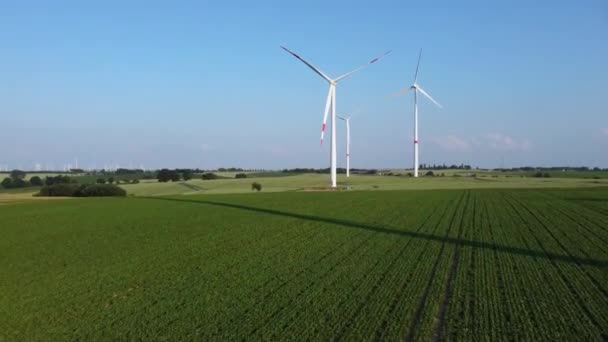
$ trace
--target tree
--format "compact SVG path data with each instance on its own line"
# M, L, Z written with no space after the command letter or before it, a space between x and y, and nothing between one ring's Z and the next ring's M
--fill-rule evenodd
M96 181L97 184L105 184L106 182L107 181L103 178L98 178Z
M257 190L258 192L262 190L262 185L260 183L254 182L253 182L251 186L252 190Z
M31 185L34 186L42 186L43 184L43 183L42 179L38 176L33 176L30 180Z
M218 178L218 176L216 174L212 173L205 173L202 175L202 179L205 180L213 180Z
M192 171L188 170L184 170L186 171L183 171L182 176L185 181L187 181L191 179L192 179L193 175Z
M167 169L162 169L158 172L157 177L158 181L161 182L168 182L170 179L170 171Z
M7 177L0 183L5 189L12 188L17 188L26 187L30 185L31 184L27 181L21 178L15 178L15 179L8 177Z
M1 186L7 189L12 187L12 182L13 184L12 178L6 176L0 184L3 185Z
M107 182L110 184L112 184L114 182L114 178L112 176L108 178Z
M10 173L10 178L14 181L18 179L21 179L25 178L26 174L24 171L18 170L12 170Z
M235 176L236 179L243 178L247 178L247 174L243 173L237 173Z
M176 171L177 170L171 170L173 171L169 171L169 175L170 179L172 182L179 181L181 178L181 174Z
M29 186L30 183L27 181L21 178L19 178L14 180L13 181L13 187L16 188L26 187Z
M178 181L180 180L181 176L176 170L162 169L157 173L157 178L159 182Z
M62 184L76 183L76 179L72 179L68 176L56 175L58 176L51 177L47 176L44 181L45 185Z
M433 171L430 171L426 172L425 176L434 176L434 175Z

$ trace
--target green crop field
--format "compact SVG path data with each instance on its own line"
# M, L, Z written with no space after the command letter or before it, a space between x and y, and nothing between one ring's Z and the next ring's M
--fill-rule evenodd
M97 198L0 204L0 340L20 341L35 340L331 340L502 340L595 341L608 339L608 188L575 189L471 189L402 191L291 192L150 197ZM306 177L300 182L313 186L322 178ZM367 184L383 186L381 176ZM177 183L162 185L184 187Z

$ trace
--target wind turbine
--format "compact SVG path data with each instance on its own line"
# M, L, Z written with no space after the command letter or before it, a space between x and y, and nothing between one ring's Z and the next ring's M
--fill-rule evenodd
M422 93L425 96L441 109L443 107L436 101L426 92L421 88L417 82L417 78L421 56L422 48L420 51L413 84L409 87L399 92L397 95L403 95L413 89L414 91L414 177L418 177L419 157L418 144L419 146L418 135L418 109L417 102L418 92Z
M295 53L282 46L280 47L305 64L316 73L329 83L329 89L326 101L321 136L321 144L323 144L324 133L329 112L331 111L331 133L330 156L330 186L335 189L336 185L336 126L335 122L336 116L336 86L339 81L348 77L374 63L391 52L392 51L388 51L381 56L373 59L367 63L334 79L331 78L324 73L319 69L308 62Z
M347 135L346 144L346 177L349 177L350 171L349 173L350 167L350 122L351 116L345 118L343 117L338 116L338 118L346 122L346 137Z

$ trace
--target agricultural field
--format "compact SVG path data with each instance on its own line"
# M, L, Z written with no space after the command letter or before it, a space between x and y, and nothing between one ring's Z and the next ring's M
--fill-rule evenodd
M608 186L608 179L541 178L501 177L455 177L451 176L441 177L425 177L417 178L393 176L365 175L352 175L348 178L341 174L338 178L338 186L343 189L358 190L414 190L447 189L500 188L572 188ZM251 193L251 182L258 182L262 184L264 192L303 191L314 191L327 188L329 175L325 174L302 174L277 177L256 177L240 179L225 179L209 180L193 179L189 181L160 183L154 180L144 181L138 184L120 184L130 195L143 196L214 194L243 193Z
M241 194L149 196L42 201L0 204L0 340L122 340L179 339L198 340L403 340L608 340L608 188L565 189L469 189L406 191L283 192Z

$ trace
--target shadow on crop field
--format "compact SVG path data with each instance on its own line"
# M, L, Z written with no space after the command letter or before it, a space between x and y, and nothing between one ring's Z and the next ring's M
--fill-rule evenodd
M330 218L312 215L294 213L271 209L254 207L245 205L205 200L199 200L153 197L140 197L145 199L149 199L192 203L224 207L269 214L279 216L326 223L387 234L390 234L444 243L457 244L470 247L495 250L501 252L509 253L537 258L546 258L559 261L578 264L604 268L608 267L608 260L600 260L580 257L574 258L570 256L527 249L479 241L467 240L459 238L440 236L426 233L416 232L378 226L357 222L342 219Z

